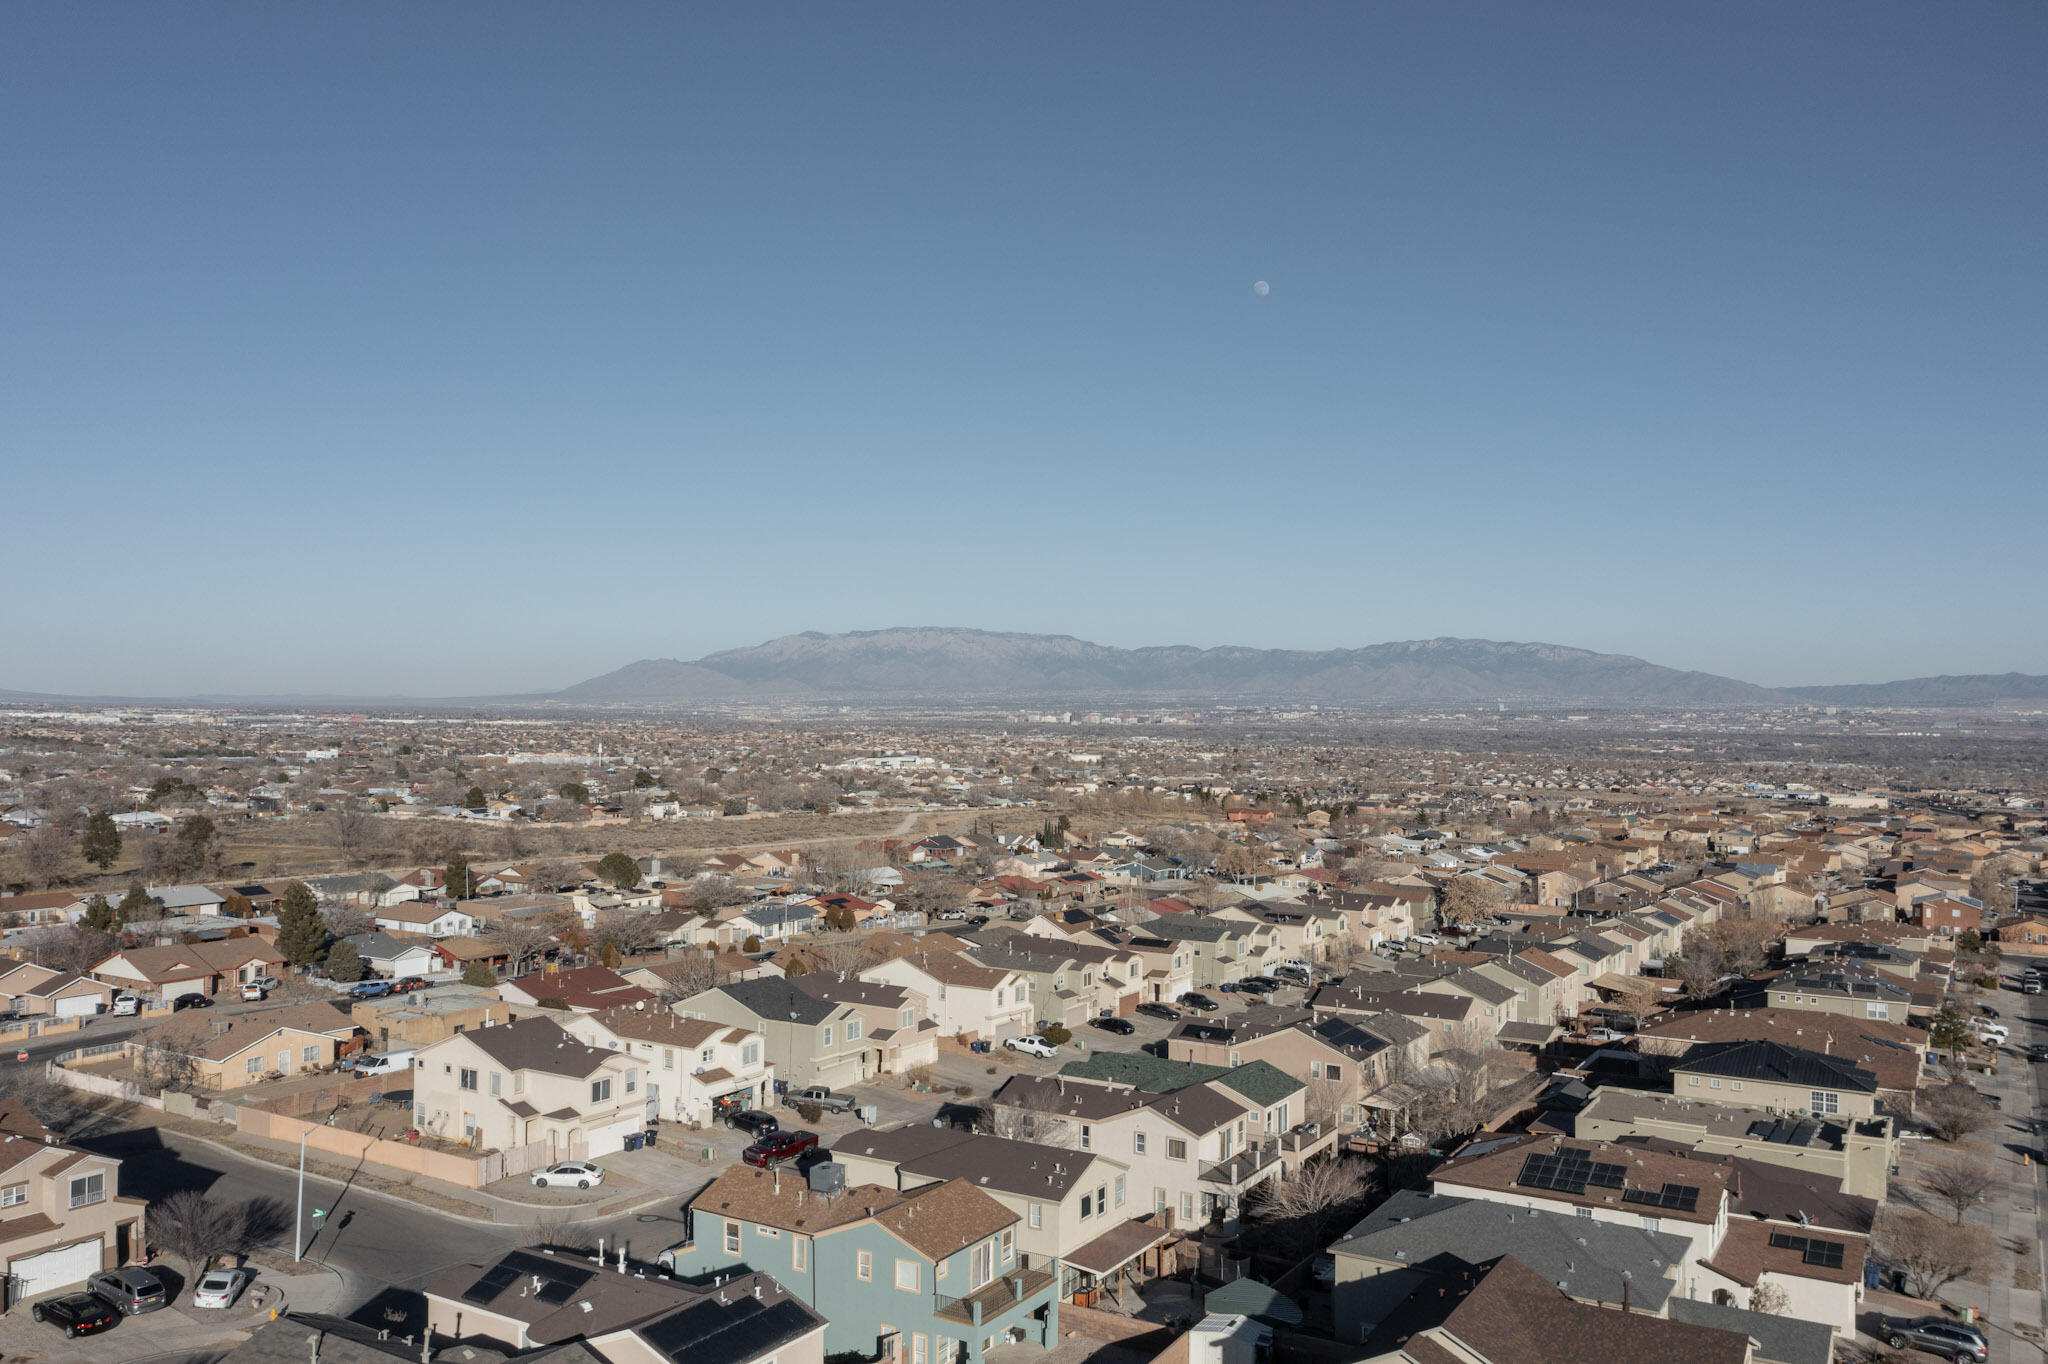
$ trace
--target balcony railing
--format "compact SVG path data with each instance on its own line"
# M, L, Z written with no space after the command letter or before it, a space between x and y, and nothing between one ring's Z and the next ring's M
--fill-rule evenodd
M1013 1311L1030 1303L1032 1298L1053 1284L1055 1277L1049 1270L1025 1268L1000 1275L973 1293L964 1297L935 1296L934 1316L959 1323L978 1326L994 1322Z

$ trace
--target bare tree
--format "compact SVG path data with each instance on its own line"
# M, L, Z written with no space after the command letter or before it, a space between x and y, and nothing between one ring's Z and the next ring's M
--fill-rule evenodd
M641 955L659 949L665 937L655 915L642 910L619 909L602 912L596 917L594 936L599 943L610 942L625 956Z
M55 824L46 824L28 833L21 856L21 865L29 881L39 889L46 890L61 879L71 864L74 840L64 829Z
M198 1049L212 1031L211 1025L192 1018L175 1016L152 1028L145 1036L140 1050L135 1057L135 1069L142 1088L154 1096L168 1090L194 1092L201 1088L195 1057Z
M1696 931L1686 939L1682 953L1667 962L1667 970L1675 975L1685 996L1692 1001L1707 998L1718 992L1720 979L1724 973L1724 964L1716 944L1704 934Z
M84 974L112 954L116 941L110 934L95 932L78 926L52 924L29 929L15 936L9 944L19 951L24 959L52 969L73 974Z
M241 1238L243 1207L191 1190L179 1190L155 1204L149 1209L148 1222L154 1240L171 1254L185 1262L192 1278L203 1272L216 1257L232 1251Z
M557 857L532 859L525 867L529 889L535 893L550 894L559 892L563 887L581 883L584 878L579 868L568 860Z
M1992 1110L1972 1086L1958 1082L1946 1084L1920 1095L1918 1103L1918 1112L1940 1140L1952 1143L1965 1136L1989 1126L1993 1120Z
M690 998L720 983L723 977L711 953L700 951L687 951L662 964L658 973L666 984L656 993L665 1007Z
M977 1130L1008 1139L1068 1148L1074 1144L1068 1124L1055 1114L1053 1098L1036 1088L1024 1092L1018 1102L992 1102L981 1109L976 1121Z
M352 801L345 801L328 812L326 823L328 839L338 858L347 866L357 866L362 859L371 839L374 827L372 817Z
M1491 915L1500 907L1502 896L1498 888L1473 876L1460 875L1452 878L1439 893L1437 915L1440 923L1446 926L1462 926Z
M531 917L501 918L493 920L489 935L508 956L508 974L515 976L523 974L529 966L546 956L556 945L556 934L566 928L571 915L551 914Z
M1906 1271L1908 1290L1918 1297L1930 1298L1949 1282L1977 1273L1990 1262L1992 1246L1989 1232L1983 1227L1967 1224L1953 1224L1893 1202L1880 1206L1871 1232L1871 1249L1879 1259Z
M332 936L338 939L372 931L375 927L375 917L372 911L352 901L340 901L324 906L321 910L321 917Z
M808 859L808 878L830 892L839 893L851 892L865 885L863 874L870 864L857 845L849 842L822 845L811 850Z
M1790 1309L1790 1295L1782 1285L1760 1281L1750 1292L1747 1310L1768 1315L1785 1315Z
M1936 1199L1950 1206L1953 1223L1961 1224L1968 1210L1979 1202L1999 1181L1991 1166L1980 1160L1963 1158L1932 1162L1917 1179Z
M847 980L873 964L879 959L879 954L871 941L861 936L849 935L813 943L810 949L822 969L833 973L839 981Z
M1358 1214L1373 1186L1359 1163L1332 1155L1303 1165L1294 1176L1269 1184L1265 1204L1269 1219L1283 1220L1298 1250L1305 1254L1325 1246L1335 1225Z

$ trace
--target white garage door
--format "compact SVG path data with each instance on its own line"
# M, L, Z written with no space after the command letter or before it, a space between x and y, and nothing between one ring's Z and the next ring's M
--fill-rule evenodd
M99 1241L90 1241L39 1255L13 1258L9 1263L9 1274L15 1278L11 1299L17 1302L61 1289L78 1285L101 1268L102 1248Z
M100 1008L100 999L93 994L59 998L55 1003L55 1015L60 1018L69 1018L96 1015Z

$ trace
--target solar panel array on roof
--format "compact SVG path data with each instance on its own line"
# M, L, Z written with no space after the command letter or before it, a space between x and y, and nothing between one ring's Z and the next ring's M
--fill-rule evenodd
M546 1256L517 1251L507 1254L461 1295L463 1299L480 1306L487 1305L529 1276L541 1282L532 1295L540 1302L555 1305L565 1303L594 1276L593 1271Z
M1752 1123L1747 1132L1748 1136L1770 1143L1803 1146L1811 1146L1823 1127L1820 1123L1811 1120L1782 1117L1766 1121L1762 1120Z
M1623 1201L1654 1206L1658 1208L1691 1212L1696 1211L1701 1191L1698 1187L1666 1183L1658 1190L1636 1189L1626 1190L1623 1194Z
M812 1318L795 1299L785 1296L773 1302L742 1295L728 1303L706 1300L638 1328L638 1334L670 1361L687 1358L690 1364L739 1364L775 1348L812 1328Z
M461 1294L463 1299L480 1306L487 1305L493 1301L522 1277L521 1272L502 1263L493 1267Z
M1839 1269L1843 1267L1846 1247L1844 1243L1817 1238L1797 1236L1784 1233L1771 1233L1768 1243L1773 1247L1801 1252L1803 1263L1819 1267Z
M1533 1154L1527 1157L1516 1182L1526 1187L1548 1189L1582 1195L1589 1185L1615 1189L1624 1188L1626 1167L1592 1161L1588 1153L1571 1147L1554 1154Z

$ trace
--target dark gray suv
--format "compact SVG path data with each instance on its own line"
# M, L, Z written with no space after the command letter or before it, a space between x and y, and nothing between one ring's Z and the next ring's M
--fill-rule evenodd
M1911 1348L1959 1361L1984 1361L1989 1351L1985 1337L1973 1326L1943 1317L1922 1317L1889 1322L1886 1329L1886 1340L1895 1349Z

